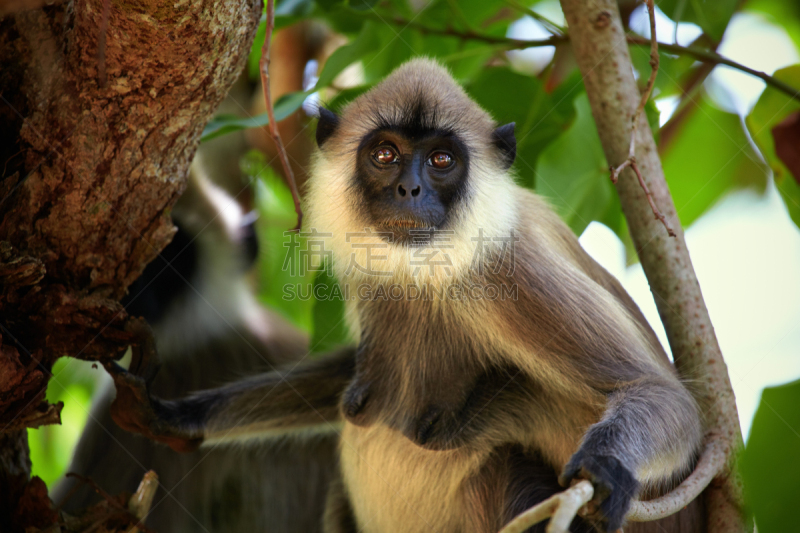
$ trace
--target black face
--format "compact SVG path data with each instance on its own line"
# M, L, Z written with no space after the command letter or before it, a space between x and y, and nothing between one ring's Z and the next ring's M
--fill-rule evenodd
M357 152L356 188L361 191L366 213L371 223L391 241L408 245L424 245L436 238L435 230L447 230L448 218L454 206L465 193L469 170L469 159L465 144L451 131L429 127L421 100L409 106L403 124L395 124L381 117L376 128L362 139ZM513 163L516 153L514 122L496 128L489 139L501 168L508 170ZM317 143L323 150L327 141L336 133L340 120L336 114L324 108L319 108L320 114L316 132Z
M452 132L435 130L421 131L404 131L408 128L383 128L375 131L364 138L358 150L356 184L364 196L365 209L372 224L382 233L393 234L392 241L409 245L422 245L434 238L434 231L445 228L450 210L465 190L468 171L468 158L464 144Z

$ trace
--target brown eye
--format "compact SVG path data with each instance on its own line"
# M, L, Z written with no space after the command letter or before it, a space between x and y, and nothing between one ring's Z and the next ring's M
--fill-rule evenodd
M442 170L448 168L453 165L454 161L452 156L444 152L434 152L428 161L429 164L435 168Z
M398 159L398 155L396 151L392 148L388 146L380 146L374 151L372 155L373 159L379 163L384 165L389 164L395 163Z

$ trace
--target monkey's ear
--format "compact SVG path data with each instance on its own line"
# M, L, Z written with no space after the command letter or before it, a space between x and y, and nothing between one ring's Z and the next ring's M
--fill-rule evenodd
M316 140L319 147L321 147L324 143L335 131L339 123L339 118L335 113L320 106L319 109L319 118L316 131Z
M514 161L516 156L516 140L514 132L515 127L515 123L513 122L499 127L492 133L492 140L495 147L499 150L506 169L510 168Z

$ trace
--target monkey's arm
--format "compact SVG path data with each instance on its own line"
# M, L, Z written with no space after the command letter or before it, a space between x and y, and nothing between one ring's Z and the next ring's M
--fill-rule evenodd
M205 441L216 442L284 434L317 426L326 431L339 421L339 402L341 395L354 373L354 349L344 349L336 353L309 363L299 365L285 372L276 371L249 378L215 389L199 392L180 400L163 400L150 396L144 379L123 370L110 368L117 388L117 397L111 407L112 417L123 428L169 445L177 451L191 451Z
M618 283L580 248L573 234L552 214L549 228L535 227L530 241L529 257L520 257L514 276L519 285L519 297L507 315L524 331L536 356L519 362L532 377L538 375L545 387L561 388L556 397L565 397L565 413L576 407L592 411L603 405L597 421L584 432L580 445L564 469L561 480L565 485L574 477L590 478L594 483L610 531L619 527L633 497L637 496L640 486L650 489L665 486L687 472L691 467L702 438L702 425L698 409L689 392L679 380L647 322ZM552 365L554 379L541 371L547 365Z
M607 407L601 420L590 427L584 436L581 445L565 467L559 481L566 487L573 478L591 479L599 491L600 508L608 523L608 531L614 531L620 527L633 497L637 496L641 486L665 487L690 470L702 438L702 429L697 407L687 390L672 376L660 376L655 374L627 383L609 395Z

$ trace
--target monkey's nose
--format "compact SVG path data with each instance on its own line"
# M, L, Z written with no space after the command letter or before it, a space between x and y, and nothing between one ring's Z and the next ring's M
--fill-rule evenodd
M395 195L397 200L405 200L418 197L421 192L421 185L416 185L411 187L409 192L408 188L402 184L398 184Z

